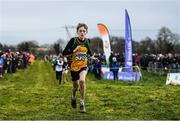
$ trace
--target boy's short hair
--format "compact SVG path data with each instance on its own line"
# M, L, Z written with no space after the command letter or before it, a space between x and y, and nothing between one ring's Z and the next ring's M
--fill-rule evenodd
M78 31L80 27L84 27L87 31L88 30L88 26L84 23L78 23L77 27L77 31Z

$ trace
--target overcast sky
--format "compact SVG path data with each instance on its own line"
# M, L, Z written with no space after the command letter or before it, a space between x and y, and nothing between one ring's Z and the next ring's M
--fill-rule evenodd
M87 24L89 27L89 32L88 37L100 36L97 27L97 23L102 23L106 25L111 35L124 37L124 32L125 14L124 10L127 9L130 17L132 29L132 35L134 40L139 41L147 36L152 38L156 38L158 31L163 25L171 29L173 33L177 33L180 34L180 0L0 0L0 42L7 44L16 44L22 41L33 40L37 40L39 44L50 43L54 43L57 39L61 38L67 41L67 34L64 27L65 25L76 26L80 22L88 23ZM71 35L74 36L75 34L75 29L69 29Z

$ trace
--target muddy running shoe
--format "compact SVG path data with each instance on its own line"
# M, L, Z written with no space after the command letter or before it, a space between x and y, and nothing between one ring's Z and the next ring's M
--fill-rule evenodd
M74 108L76 108L76 104L77 106L76 101L76 97L75 99L71 98L71 106Z
M80 102L80 111L81 113L85 113L86 111L84 104L81 104Z

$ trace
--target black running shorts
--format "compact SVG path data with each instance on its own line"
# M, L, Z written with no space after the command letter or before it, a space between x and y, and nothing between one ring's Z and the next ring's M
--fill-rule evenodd
M87 71L87 67L84 67L82 68L78 71L71 71L71 73L72 81L76 81L79 80L80 76L80 73L85 70Z

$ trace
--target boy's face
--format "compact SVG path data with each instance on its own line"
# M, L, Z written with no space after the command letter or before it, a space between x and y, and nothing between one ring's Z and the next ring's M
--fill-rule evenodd
M80 27L77 32L78 35L81 40L82 38L82 40L86 38L87 32L87 31L84 27Z

